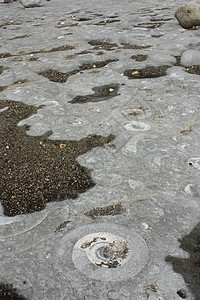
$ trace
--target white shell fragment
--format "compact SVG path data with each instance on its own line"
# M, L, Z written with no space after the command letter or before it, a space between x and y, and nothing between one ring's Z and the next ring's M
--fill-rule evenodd
M194 186L191 184L189 184L185 186L184 190L186 194L191 194L192 195L193 194L191 190L191 188Z
M188 164L191 166L192 166L197 169L200 170L200 158L191 158L188 160Z

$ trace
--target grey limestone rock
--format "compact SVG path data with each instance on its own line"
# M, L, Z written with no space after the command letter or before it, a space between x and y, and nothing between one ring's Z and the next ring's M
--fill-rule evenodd
M43 6L43 1L41 0L19 0L19 1L25 8L38 7Z
M183 53L181 57L181 65L185 67L189 67L193 65L200 65L200 51L194 50L188 50L184 52Z
M192 2L179 6L175 13L175 16L181 26L186 29L191 28L194 26L199 26L200 24L200 5L196 3Z

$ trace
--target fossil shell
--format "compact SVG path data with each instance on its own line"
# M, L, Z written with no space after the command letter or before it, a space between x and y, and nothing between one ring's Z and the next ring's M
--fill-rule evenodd
M142 270L146 263L148 258L148 250L145 241L135 232L123 226L110 223L95 223L82 226L68 233L61 241L55 259L55 261L60 271L67 273L68 271L68 267L67 263L70 251L72 251L72 260L77 269L90 278L102 281L116 281L134 277L136 275ZM72 242L74 244L71 250L69 246Z

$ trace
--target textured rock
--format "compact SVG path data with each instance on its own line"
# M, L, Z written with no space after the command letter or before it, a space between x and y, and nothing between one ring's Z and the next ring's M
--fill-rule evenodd
M10 3L14 1L11 0L4 0L4 3Z
M200 5L196 3L191 2L183 5L178 8L175 13L175 16L181 26L186 29L191 28L194 26L199 26L200 24Z
M42 0L20 0L19 2L26 8L34 7L38 7L43 6Z
M30 300L101 300L159 300L184 300L199 300L200 286L198 259L199 215L200 211L199 160L199 104L200 86L197 66L193 67L194 74L187 73L184 67L172 66L173 56L178 57L188 49L200 50L200 31L183 29L176 19L170 19L180 5L193 1L200 4L200 0L153 0L127 1L67 0L43 1L44 6L26 9L16 2L6 5L0 0L0 68L0 88L7 86L0 94L0 103L7 101L36 107L38 111L28 117L21 111L22 120L14 129L27 133L27 138L35 141L32 147L19 140L19 148L15 144L13 127L6 127L5 143L1 153L1 171L7 177L16 172L16 160L12 159L11 170L4 168L5 163L11 164L11 151L16 151L16 156L22 159L34 151L38 137L43 135L40 146L42 154L52 145L56 157L60 152L64 157L76 154L65 139L79 145L81 138L90 143L94 134L106 137L111 133L117 135L112 144L93 148L76 159L77 164L89 170L95 186L79 194L77 198L48 202L44 210L10 217L6 216L0 203L0 283L13 284L18 294ZM105 246L105 236L96 236L81 248L85 262L77 254L75 245L84 237L98 232L120 236L126 241L130 254L110 247L98 249L97 255L108 260L108 253L130 259L121 266L88 264L87 249L95 251L99 241ZM45 164L45 169L52 167L52 174L45 176L39 188L62 188L68 176L64 176L62 182L58 183L64 163L49 154L49 161ZM100 87L118 83L118 96L100 102L70 103L77 96L95 95L94 87ZM133 260L137 261L143 252L130 248L139 245L128 242L135 232L145 240L149 252L146 263L140 273L133 273L141 266L141 262L129 269ZM66 82L54 82L38 74L51 69L57 71L58 75L80 71L68 78ZM34 177L27 164L22 164L20 181L26 187L28 181L32 190L39 183L30 179ZM0 126L4 114L9 125L17 112L11 114L9 103L0 108ZM37 150L31 160L39 177L44 168L36 168L44 157ZM98 280L96 270L110 274L111 282ZM148 55L147 60L139 61L132 59L132 55ZM154 74L163 74L166 65L172 67L165 70L166 76L152 78ZM78 170L70 168L70 181L77 185L71 171ZM132 70L131 79L124 75L125 70ZM55 174L60 174L56 184L51 179ZM50 129L54 132L48 140L46 134ZM102 66L106 60L119 60ZM11 186L6 182L8 188L6 192L11 195ZM27 181L23 180L25 172L29 174ZM93 218L84 213L92 211ZM10 143L8 139L11 134L14 142ZM124 212L118 215L121 206ZM149 74L150 78L139 78ZM191 251L186 251L186 243ZM23 157L21 150L25 149Z
M189 67L193 65L200 65L200 51L194 50L188 50L184 52L181 57L181 65L185 67Z

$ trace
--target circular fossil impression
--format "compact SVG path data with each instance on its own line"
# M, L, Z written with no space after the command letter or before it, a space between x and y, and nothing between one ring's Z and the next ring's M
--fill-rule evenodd
M95 265L101 267L116 268L121 266L128 261L128 257L130 253L130 250L127 243L124 238L109 233L101 232L99 233L95 233L87 235L82 238L78 241L74 247L73 256L77 257L76 256L76 252L79 253L79 251L84 255L86 255L89 260Z
M152 127L149 124L141 122L135 121L131 121L131 122L127 124L124 126L127 130L132 131L147 131Z
M78 228L72 231L63 238L60 245L56 260L58 266L62 271L67 273L69 269L69 260L66 259L71 251L72 254L72 261L76 268L89 278L102 281L118 281L133 277L141 271L147 262L148 256L148 250L145 241L134 231L120 225L109 223L97 223L95 224L89 224Z
M57 229L56 226L64 220L67 220L69 211L68 205L64 205L59 202L55 202L50 204L48 204L46 209L42 211L34 212L30 214L19 215L12 217L8 217L3 215L3 210L0 205L0 252L3 257L10 256L10 255L26 251L30 248L46 240L49 240L54 233Z

